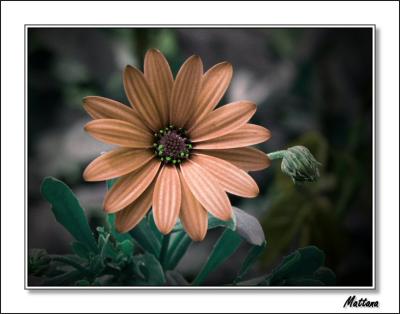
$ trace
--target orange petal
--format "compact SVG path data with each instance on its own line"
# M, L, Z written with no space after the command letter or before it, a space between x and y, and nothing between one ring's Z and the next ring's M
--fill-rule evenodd
M151 92L148 84L142 72L137 69L133 67L128 65L125 69L124 74L124 85L126 94L130 102L132 107L136 109L142 118L144 123L153 131L158 130L163 127L161 120L160 113Z
M271 161L265 153L255 148L251 147L241 147L243 148L238 148L219 150L203 150L199 151L199 152L219 158L223 159L229 162L246 171L255 171L265 169L271 165Z
M104 204L104 208L106 212L111 213L118 211L122 209L136 200L145 190L151 183L157 174L158 170L160 166L160 161L156 159L153 159L142 167L131 173L120 178L112 187L107 193L105 197Z
M127 232L134 228L144 217L150 208L152 203L152 198L154 187L154 180L145 191L132 203L122 210L116 213L116 218L115 222L116 230L121 233Z
M156 182L153 197L153 211L155 223L160 232L164 234L170 233L176 223L178 217L181 204L181 186L177 168L174 166L164 166L160 172Z
M131 172L141 167L151 159L155 156L154 155L151 150L145 149L117 148L116 149L106 153L95 159L87 166L83 174L84 179L87 181L100 181L118 177Z
M201 80L203 72L203 66L200 57L196 56L189 57L182 66L179 71L173 86L170 105L170 122L175 125L180 127L184 127L186 123L193 114L194 112L195 105L201 85Z
M259 189L256 182L243 170L228 162L222 159L206 155L200 154L193 154L192 160L197 163L203 168L210 172L218 181L223 189L230 193L240 196L245 197L256 197L259 193Z
M98 119L90 122L85 125L85 130L95 138L103 142L110 144L114 144L126 147L137 148L147 148L152 146L153 138L152 134L146 132L132 124L124 121L111 119Z
M240 102L231 103L221 107L212 112L208 113L202 121L198 123L195 127L189 130L190 137L193 142L199 142L222 136L235 130L246 123L253 116L256 111L256 104L246 101L238 101Z
M257 125L251 124L245 124L234 131L223 136L205 141L204 142L196 143L195 148L198 149L225 149L241 147L249 146L263 142L267 140L272 136L269 130L263 127Z
M232 208L226 193L214 176L191 160L188 160L180 166L184 178L191 191L198 201L202 204L204 208L214 216L225 221L231 219L232 215Z
M195 125L197 122L202 120L206 114L212 111L217 105L224 95L231 81L233 73L233 69L231 64L227 62L224 62L217 64L208 70L204 75L202 81L202 86L199 94L198 101L195 109L195 113L190 121L190 125Z
M189 188L183 177L181 172L179 171L182 190L182 200L180 214L180 218L185 230L193 241L202 241L205 237L207 232L208 224L208 216L207 212L201 204L197 200L192 193Z
M96 96L88 96L83 99L83 107L93 119L113 119L125 121L130 123L144 130L148 131L148 129L143 123L140 118L138 114L134 109L116 101L102 97Z
M169 101L172 89L173 83L173 76L169 65L167 61L163 55L159 50L151 49L146 52L144 63L144 75L146 79L151 90L152 94L157 106L161 119L163 126L167 126L169 119Z

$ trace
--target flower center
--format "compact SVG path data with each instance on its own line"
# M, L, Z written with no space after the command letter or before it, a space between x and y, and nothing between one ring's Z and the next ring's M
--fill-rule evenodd
M166 164L179 164L189 158L192 147L192 143L186 134L186 130L182 128L177 128L171 125L154 133L154 142L153 146L155 155L163 162Z

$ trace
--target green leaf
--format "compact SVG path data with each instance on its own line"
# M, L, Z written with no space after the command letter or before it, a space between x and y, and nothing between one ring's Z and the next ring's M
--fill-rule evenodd
M155 227L154 220L152 224L150 219L143 219L135 228L124 234L118 233L115 228L115 214L108 214L108 221L110 228L112 234L117 240L122 241L133 238L138 245L145 251L147 251L157 256L159 255L161 247L160 233L154 229L153 224ZM107 188L110 189L116 181L116 179L106 180Z
M318 273L317 270L324 264L325 254L321 250L314 246L310 246L301 248L288 256L285 257L280 265L272 271L271 275L266 278L266 284L274 286L279 285L320 285L324 283L320 280L325 276L329 276L325 279L329 281L332 277L332 274L322 271L322 273ZM319 278L314 275L317 271Z
M28 273L31 275L35 275L37 276L42 275L48 270L49 266L51 260L46 250L42 249L32 249L29 251L28 264Z
M328 268L323 266L324 267L320 267L315 273L314 271L314 278L320 281L325 285L330 286L332 286L336 284L336 276L334 272L332 270Z
M106 185L108 190L111 189L111 188L117 180L117 178L113 179L111 179L106 181Z
M166 272L166 284L170 286L188 286L189 284L183 276L178 272L174 270L170 270Z
M124 240L124 241L117 243L117 249L121 250L126 256L132 256L134 251L134 245L132 241L130 240Z
M163 238L163 234L159 231L156 225L154 220L154 216L152 211L149 211L148 215L147 216L147 222L156 239L161 243Z
M117 241L132 240L132 238L130 234L128 233L118 233L120 232L116 231L115 224L115 214L108 214L107 217L108 227L112 235Z
M64 286L73 285L75 281L83 277L80 271L76 270L72 270L71 271L49 278L45 278L42 282L41 286Z
M174 269L182 258L186 252L192 242L191 238L189 237L185 231L181 231L171 235L170 246L168 250L167 261L167 265L166 269Z
M61 263L72 267L79 271L84 275L89 275L91 274L90 270L86 268L87 264L88 263L84 260L83 260L75 255L70 255L72 256L66 255L50 255L51 261Z
M319 280L312 278L304 277L301 277L297 278L290 278L284 281L281 285L288 286L324 286L324 283Z
M162 267L158 260L153 255L146 252L145 254L141 255L137 255L134 257L134 261L139 267L141 272L144 276L146 280L140 281L140 280L135 283L138 285L164 285L166 281Z
M83 210L74 194L66 184L52 177L46 177L43 181L41 187L41 192L43 196L48 202L52 204L52 210L55 216L56 220L66 228L76 240L86 244L94 253L99 251Z
M146 220L147 219L143 219L136 227L129 232L130 234L137 242L142 248L144 250L155 255L155 256L159 256L161 247L160 243L154 235L149 226Z
M228 228L232 230L236 230L236 221L234 216L232 220L227 221L223 221L209 214L208 215L208 230L213 229L219 227L223 227ZM174 228L171 232L175 232L184 231L184 227L179 219L178 221Z
M74 253L78 255L80 257L86 259L88 259L90 255L90 248L88 248L88 246L81 242L77 241L74 241L71 246Z
M75 282L75 286L90 286L90 282L89 281L85 279L80 279L82 280L78 280Z
M192 283L192 285L201 285L208 275L219 266L226 260L237 250L241 243L242 239L240 235L229 229L225 229L221 236L215 245L207 261L203 266L201 270Z
M242 265L234 282L236 282L235 283L239 281L245 276L247 272L250 268L256 261L257 259L264 250L266 247L266 243L264 240L264 243L260 246L253 246L250 248L248 253Z

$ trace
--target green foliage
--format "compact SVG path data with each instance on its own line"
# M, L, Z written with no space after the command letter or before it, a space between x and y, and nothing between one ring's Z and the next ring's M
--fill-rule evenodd
M247 281L239 282L238 285L246 286L247 285L272 286L315 286L334 285L336 281L336 275L328 268L323 266L325 261L325 255L321 250L314 246L309 246L297 250L291 254L283 258L282 262L268 275Z
M97 247L85 215L84 212L77 199L69 187L62 182L52 177L46 177L43 181L41 187L41 192L43 196L48 202L52 204L52 210L57 221L67 229L76 240L86 244L93 252L97 252Z
M35 249L30 251L28 259L28 270L30 277L38 279L41 286L133 286L189 285L186 279L175 269L192 242L179 222L169 237L163 236L157 229L151 212L130 233L120 234L115 230L115 215L107 215L107 225L97 227L95 235L91 232L83 210L72 191L62 182L53 178L45 178L42 185L43 196L52 204L52 210L56 218L76 239L71 245L72 254L64 255L49 255L45 250ZM201 285L207 277L233 255L244 241L251 245L247 255L232 285L245 285L249 283L256 285L333 285L336 278L331 270L323 266L325 257L322 251L315 247L310 247L299 250L284 259L281 265L268 275L248 281L241 281L260 255L267 248L264 233L258 220L238 208L233 207L234 218L228 222L223 222L209 215L209 229L223 226L224 230L205 263L191 285ZM112 182L108 182L108 187L112 187Z
M226 229L215 245L207 261L204 265L199 273L194 280L192 285L200 285L205 280L209 273L215 269L234 253L238 248L242 242L242 238L236 233L230 229Z

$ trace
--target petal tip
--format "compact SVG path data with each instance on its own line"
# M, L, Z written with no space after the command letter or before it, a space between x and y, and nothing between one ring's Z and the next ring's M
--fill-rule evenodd
M189 234L188 232L189 237L193 240L191 241L198 242L203 241L206 235L206 232L202 233L196 234L191 233L193 234Z
M147 54L161 54L161 51L159 49L155 48L149 48L146 53Z

